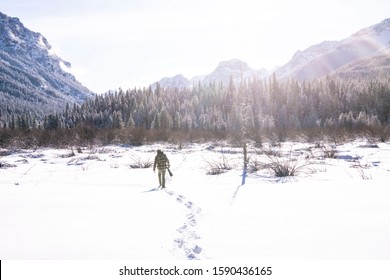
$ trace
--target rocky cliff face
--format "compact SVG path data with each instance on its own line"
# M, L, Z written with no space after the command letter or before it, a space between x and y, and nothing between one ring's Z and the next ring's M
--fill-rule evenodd
M75 77L69 72L71 64L56 55L46 38L39 33L31 31L25 27L18 18L12 18L0 12L0 110L5 110L9 113L19 113L26 112L42 115L49 112L53 112L64 109L67 103L80 103L93 94L90 91L75 79Z

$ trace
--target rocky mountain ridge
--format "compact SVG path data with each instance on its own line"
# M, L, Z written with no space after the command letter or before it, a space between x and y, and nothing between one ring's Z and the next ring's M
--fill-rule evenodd
M49 43L45 37L39 33L29 30L22 24L18 18L10 17L0 12L0 112L17 113L28 113L38 115L43 115L49 112L53 112L60 111L65 108L66 103L75 103L79 104L87 98L93 96L92 92L78 82L70 72L71 64L57 56Z
M367 62L371 59L375 60L387 54L390 47L390 19L386 19L379 23L365 28L340 41L326 41L308 48L303 51L298 51L289 62L277 69L275 73L278 78L295 78L300 80L304 80L321 77L329 74L333 74L343 70L345 76L347 75L346 71L349 64L354 64L363 60Z
M345 77L355 77L359 75L367 75L374 76L380 73L385 73L389 69L390 51L390 17L377 24L362 29L348 37L340 41L324 41L318 44L313 45L302 51L298 50L288 62L272 71L251 69L246 63L238 59L234 59L221 62L214 71L209 74L195 77L190 80L182 75L162 79L158 82L161 87L190 87L194 84L200 83L205 84L212 82L221 82L227 85L232 77L237 84L242 78L246 79L255 77L260 78L264 78L274 73L276 77L281 79L288 78L294 78L300 80L305 80L322 77L330 74L339 75ZM153 84L155 86L157 82Z
M263 78L268 75L268 71L265 69L255 70L249 67L247 63L242 61L238 59L233 59L229 60L220 62L213 72L209 74L201 76L196 76L191 79L186 78L181 74L171 77L167 77L160 80L152 85L152 87L156 87L157 82L162 88L173 87L179 87L188 88L195 84L201 83L199 84L207 85L214 82L217 83L221 83L225 85L229 84L231 80L236 84L243 80L257 78Z

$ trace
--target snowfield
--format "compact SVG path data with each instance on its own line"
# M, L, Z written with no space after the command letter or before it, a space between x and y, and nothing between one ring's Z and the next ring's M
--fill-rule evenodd
M84 148L79 151L68 149L0 150L0 259L115 260L127 259L142 260L272 259L279 260L367 260L390 259L390 143L369 144L363 140L336 146L288 142L279 147L271 147L265 144L263 148L248 147L249 159L248 176L242 185L243 157L241 148L228 146L223 143L187 144L180 149L175 145L159 144L138 147L116 146ZM170 160L173 177L167 179L167 190L158 190L157 174L150 168L133 168L138 164L152 161L159 147L165 152ZM296 176L277 178L269 167L276 160L295 164L302 168ZM207 175L214 163L226 163L231 169L219 175Z

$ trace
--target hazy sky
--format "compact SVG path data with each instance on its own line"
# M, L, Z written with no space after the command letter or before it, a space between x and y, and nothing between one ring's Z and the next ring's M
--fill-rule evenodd
M182 74L188 78L212 72L220 61L238 58L246 62L254 69L266 68L271 69L288 61L297 50L303 50L312 45L327 40L339 40L349 36L364 27L372 25L390 17L390 0L326 0L322 1L306 0L163 0L0 0L0 11L12 17L18 17L27 28L45 36L56 51L63 59L72 63L74 73L79 81L92 90L99 93L112 89L145 86L162 78Z

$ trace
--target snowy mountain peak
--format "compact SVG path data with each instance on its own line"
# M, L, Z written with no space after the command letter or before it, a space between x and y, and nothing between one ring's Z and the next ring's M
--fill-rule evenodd
M325 41L319 44L311 46L303 51L296 52L290 61L276 70L276 74L278 78L284 78L291 77L303 80L308 79L317 78L337 71L345 66L358 60L364 59L379 55L383 55L390 46L390 19L386 19L379 23L362 29L349 37L339 41Z
M32 32L25 28L18 18L9 17L4 14L0 13L0 22L1 24L0 29L1 39L0 43L3 48L13 49L14 51L18 51L25 50L29 47L35 49L42 49L48 52L51 48L51 47L47 40L40 33Z
M249 67L247 63L242 61L238 59L231 59L231 60L220 62L216 69L208 75L204 77L203 82L206 84L214 82L221 82L225 85L229 83L232 78L234 82L238 83L244 79L251 79L255 77L260 78L267 76L268 72L264 69L259 70L255 70Z
M20 113L25 112L42 115L42 112L51 112L61 110L65 108L66 103L80 103L87 98L91 96L91 92L77 81L75 77L69 72L71 64L57 56L46 38L41 34L27 29L18 18L8 16L0 12L0 81L8 81L3 86L0 93L8 100L7 106L14 108L11 112L16 112ZM4 109L5 104L0 104L0 110Z
M70 63L59 58L55 53L48 41L42 34L29 30L22 24L18 18L8 16L0 12L0 49L1 49L10 53L26 56L32 59L36 62L45 65L49 65L53 66L53 70L58 71L60 70L60 63L62 63L68 67L70 67Z
M229 60L220 62L215 70L216 71L223 69L235 70L239 69L244 70L250 69L247 63L242 61L238 59L233 59Z
M174 87L175 88L187 88L191 86L191 84L190 80L185 77L181 74L179 74L172 77L166 77L160 80L158 83L162 88ZM154 83L152 86L153 89L155 89L157 85L157 83Z
M163 88L173 87L180 88L189 88L194 84L198 84L198 83L206 85L215 82L219 83L220 82L227 85L232 78L234 82L239 83L243 79L251 79L255 77L260 78L266 77L268 73L266 69L255 70L249 67L247 63L242 61L238 59L233 59L229 60L220 62L213 72L207 75L202 75L194 77L190 80L180 74L173 77L161 79L158 83ZM152 88L155 89L157 83L152 84Z

